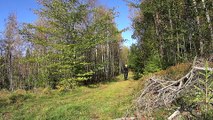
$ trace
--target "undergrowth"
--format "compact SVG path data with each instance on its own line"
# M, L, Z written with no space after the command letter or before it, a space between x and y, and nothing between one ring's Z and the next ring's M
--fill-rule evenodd
M167 70L162 70L154 74L160 76L165 76L169 78L174 80L178 80L179 79L187 73L188 73L191 68L191 64L189 63L181 63L174 66L172 66L166 69Z

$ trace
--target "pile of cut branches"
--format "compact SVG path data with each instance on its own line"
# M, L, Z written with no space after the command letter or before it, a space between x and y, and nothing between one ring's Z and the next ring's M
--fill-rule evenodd
M154 109L162 107L168 107L170 106L172 102L174 102L177 98L186 93L185 91L192 89L194 86L198 81L200 76L200 72L205 70L212 71L213 71L213 69L208 67L209 68L205 68L204 61L205 60L200 59L196 60L196 57L189 72L184 76L178 80L172 80L168 78L164 77L154 76L149 79L146 84L144 88L141 92L139 97L138 97L136 101L136 105L137 113L141 115L139 116L150 114L154 111Z

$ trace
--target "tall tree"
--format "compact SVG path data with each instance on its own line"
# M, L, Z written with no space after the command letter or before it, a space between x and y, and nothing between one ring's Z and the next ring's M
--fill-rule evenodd
M133 7L138 10L133 18L133 25L134 33L133 37L138 40L138 46L144 52L140 55L143 56L144 61L149 61L153 54L160 54L160 59L161 65L164 69L168 66L173 65L177 63L185 61L190 60L196 55L201 56L207 56L211 53L212 49L212 28L211 23L212 3L208 0L175 0L145 0L141 1L138 1L138 3L132 3Z
M67 88L71 88L82 83L94 81L98 80L98 76L104 75L103 79L109 79L119 73L117 71L118 66L119 58L117 58L119 46L121 41L119 37L120 33L115 26L114 20L114 14L113 10L109 10L102 7L96 7L93 1L85 1L77 0L73 1L55 0L51 1L45 0L39 2L44 7L37 11L38 15L44 20L46 25L35 25L29 24L23 31L24 38L26 38L33 46L32 52L32 56L34 53L34 65L39 67L32 66L38 70L33 78L35 79L43 70L47 78L46 82L54 88L58 86L63 86ZM40 68L44 68L42 71ZM35 62L38 60L40 62ZM45 52L41 52L41 50Z
M12 90L14 89L14 81L13 74L14 70L13 67L14 53L17 45L20 39L19 40L18 29L18 25L16 15L13 13L9 15L8 20L6 24L6 29L4 33L4 37L5 51L5 55L6 55L5 57L7 69L7 77L9 81L10 84L9 89Z

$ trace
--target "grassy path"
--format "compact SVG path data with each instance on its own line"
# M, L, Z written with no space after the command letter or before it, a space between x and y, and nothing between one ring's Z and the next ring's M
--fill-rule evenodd
M18 119L22 120L26 119L27 120L34 119L39 120L43 119L54 120L95 120L93 119L108 120L123 116L129 106L130 107L133 97L133 95L137 88L139 81L135 81L130 79L126 81L120 80L116 82L110 82L108 83L90 87L81 87L77 89L63 95L56 94L52 95L48 95L37 97L18 103L12 103L4 107L0 107L0 115L1 115L0 119ZM120 75L118 78L123 79Z

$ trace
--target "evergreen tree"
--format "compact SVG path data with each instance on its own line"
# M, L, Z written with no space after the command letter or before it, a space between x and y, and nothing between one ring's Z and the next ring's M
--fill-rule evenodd
M137 3L133 3L131 4L137 12L133 18L133 24L132 26L134 30L133 38L138 39L138 46L142 51L141 55L144 61L151 61L154 52L155 56L160 56L160 66L163 68L185 61L190 60L196 55L201 56L207 56L211 53L212 49L211 44L213 40L211 36L212 27L210 27L211 14L211 10L212 4L207 4L211 2L208 0L204 0L200 1L196 0L187 0L189 1L180 0L176 1L172 0L144 0Z

